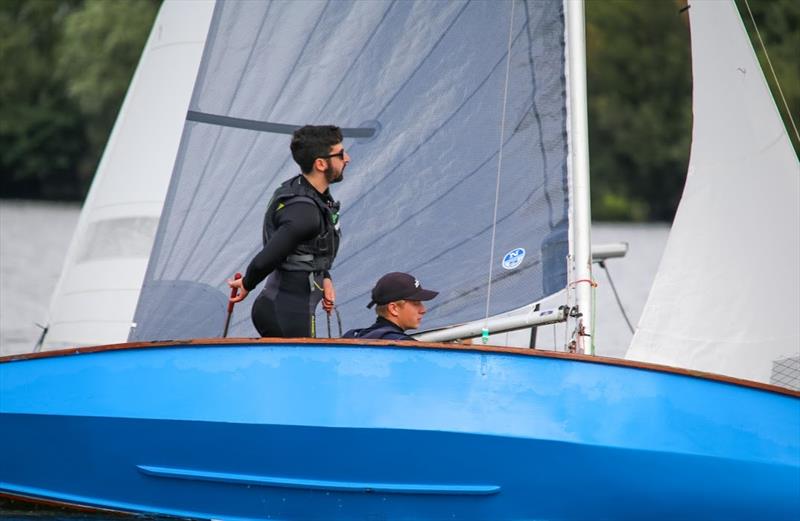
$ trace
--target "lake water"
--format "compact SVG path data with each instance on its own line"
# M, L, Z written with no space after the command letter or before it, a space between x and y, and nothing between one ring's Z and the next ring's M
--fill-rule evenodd
M56 284L80 211L80 205L46 202L0 201L0 354L31 352L42 330L35 324L46 324L49 301ZM629 253L625 258L608 260L607 265L629 318L634 326L639 319L666 242L669 226L664 224L620 224L598 223L593 228L593 243L629 242ZM596 339L597 353L606 356L623 356L632 336L612 292L605 272L595 266L594 278L598 281ZM537 346L548 348L563 345L563 333L554 334L547 328L540 328Z
M51 295L55 287L74 230L76 226L80 209L80 205L48 202L0 201L0 354L31 351L42 330L35 323L45 324Z

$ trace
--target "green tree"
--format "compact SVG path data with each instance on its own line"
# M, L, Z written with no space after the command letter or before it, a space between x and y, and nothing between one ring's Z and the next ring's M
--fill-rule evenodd
M55 198L80 198L84 193L109 134L161 0L1 0L0 5L0 135L0 195ZM671 220L681 193L688 162L691 133L691 69L687 14L679 12L687 0L586 0L590 132L593 215L598 220ZM800 113L800 4L795 0L735 0L758 54L796 149L800 149L787 115ZM783 108L747 9L749 3L790 108Z
M0 5L0 86L0 195L7 197L83 198L114 121L160 4L159 0L4 0Z
M687 170L691 132L691 72L688 27L676 1L606 0L586 2L587 36L587 69L593 216L599 220L672 220Z
M63 37L58 50L57 71L66 83L68 96L79 106L86 125L90 149L80 162L79 170L83 178L89 179L95 168L109 135L160 4L160 0L85 0L81 8L73 11L65 18Z
M688 15L681 12L687 0L588 0L586 4L588 81L593 217L599 220L651 220L672 221L683 188L691 145L691 63ZM800 152L800 146L789 118L800 112L800 3L795 0L735 0L796 150ZM784 107L750 18L748 4L759 29L789 106L788 110Z
M52 65L55 60L55 48L60 37L63 21L77 5L79 1L51 0L4 0L0 6L0 75L0 195L15 197L75 198L80 196L74 166L85 149L85 135L78 107L66 96L64 82L52 73Z

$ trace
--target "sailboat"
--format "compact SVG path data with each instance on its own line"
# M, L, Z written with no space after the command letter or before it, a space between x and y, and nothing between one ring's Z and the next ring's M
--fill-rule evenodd
M99 509L210 519L404 519L796 519L800 511L800 393L766 379L637 361L603 359L592 355L591 274L582 4L567 2L216 2L212 4L165 2L153 33L165 38L163 19L207 7L206 34L185 110L158 225L136 304L120 343L57 349L72 333L54 326L40 352L0 358L0 443L13 449L0 452L0 494ZM269 193L294 171L287 158L288 134L301 123L339 122L354 162L334 194L342 200L343 244L334 271L345 328L367 323L366 296L377 275L394 270L411 272L440 292L425 319L431 330L416 343L330 339L253 339L247 306L236 306L230 328L234 338L219 339L226 314L227 278L259 247L260 222ZM575 353L439 341L567 320ZM690 179L675 228L679 231L699 177L707 174L707 140L717 142L705 126L706 61L695 62L695 132ZM731 2L691 2L692 51L720 34L718 23L733 23L726 36L748 40ZM768 171L778 192L798 193L797 160ZM742 81L769 97L748 41ZM651 348L663 357L671 342L643 338L633 343L632 358ZM671 238L663 268L675 274L683 242ZM789 265L797 266L797 234L782 238ZM788 139L777 134L758 153L784 153ZM531 304L563 290L564 304L553 310ZM674 275L659 282L646 312L658 314L660 286L674 285ZM772 98L757 108L769 122L778 116ZM775 337L798 345L796 324ZM795 277L768 294L798 290ZM785 214L797 216L797 197ZM76 267L87 258L72 254Z

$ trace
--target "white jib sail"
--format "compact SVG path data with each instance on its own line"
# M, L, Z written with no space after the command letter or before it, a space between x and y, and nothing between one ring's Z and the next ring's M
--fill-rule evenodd
M800 345L800 167L743 25L732 2L693 2L690 9L694 87L694 123L691 156L685 189L661 265L627 357L791 387Z
M213 1L166 1L160 10L99 165L84 206L58 282L51 301L47 334L42 348L46 350L69 346L123 342L127 339L177 152L214 5Z

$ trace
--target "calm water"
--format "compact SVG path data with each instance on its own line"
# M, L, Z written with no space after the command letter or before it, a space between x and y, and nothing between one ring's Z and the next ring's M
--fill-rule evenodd
M46 323L50 297L56 284L80 211L79 205L41 202L0 201L0 355L31 351L42 330L35 325ZM630 244L628 257L609 260L607 265L630 320L635 325L640 316L665 245L669 227L661 224L615 224L601 223L593 227L593 243L626 242ZM596 333L598 354L609 356L623 356L632 336L611 291L605 272L597 268L594 276L599 284L597 291L597 320ZM563 344L563 333L541 327L537 345L547 348Z
M78 217L80 206L76 204L0 201L0 354L31 351L41 332L36 323L45 323L50 297L56 284Z

